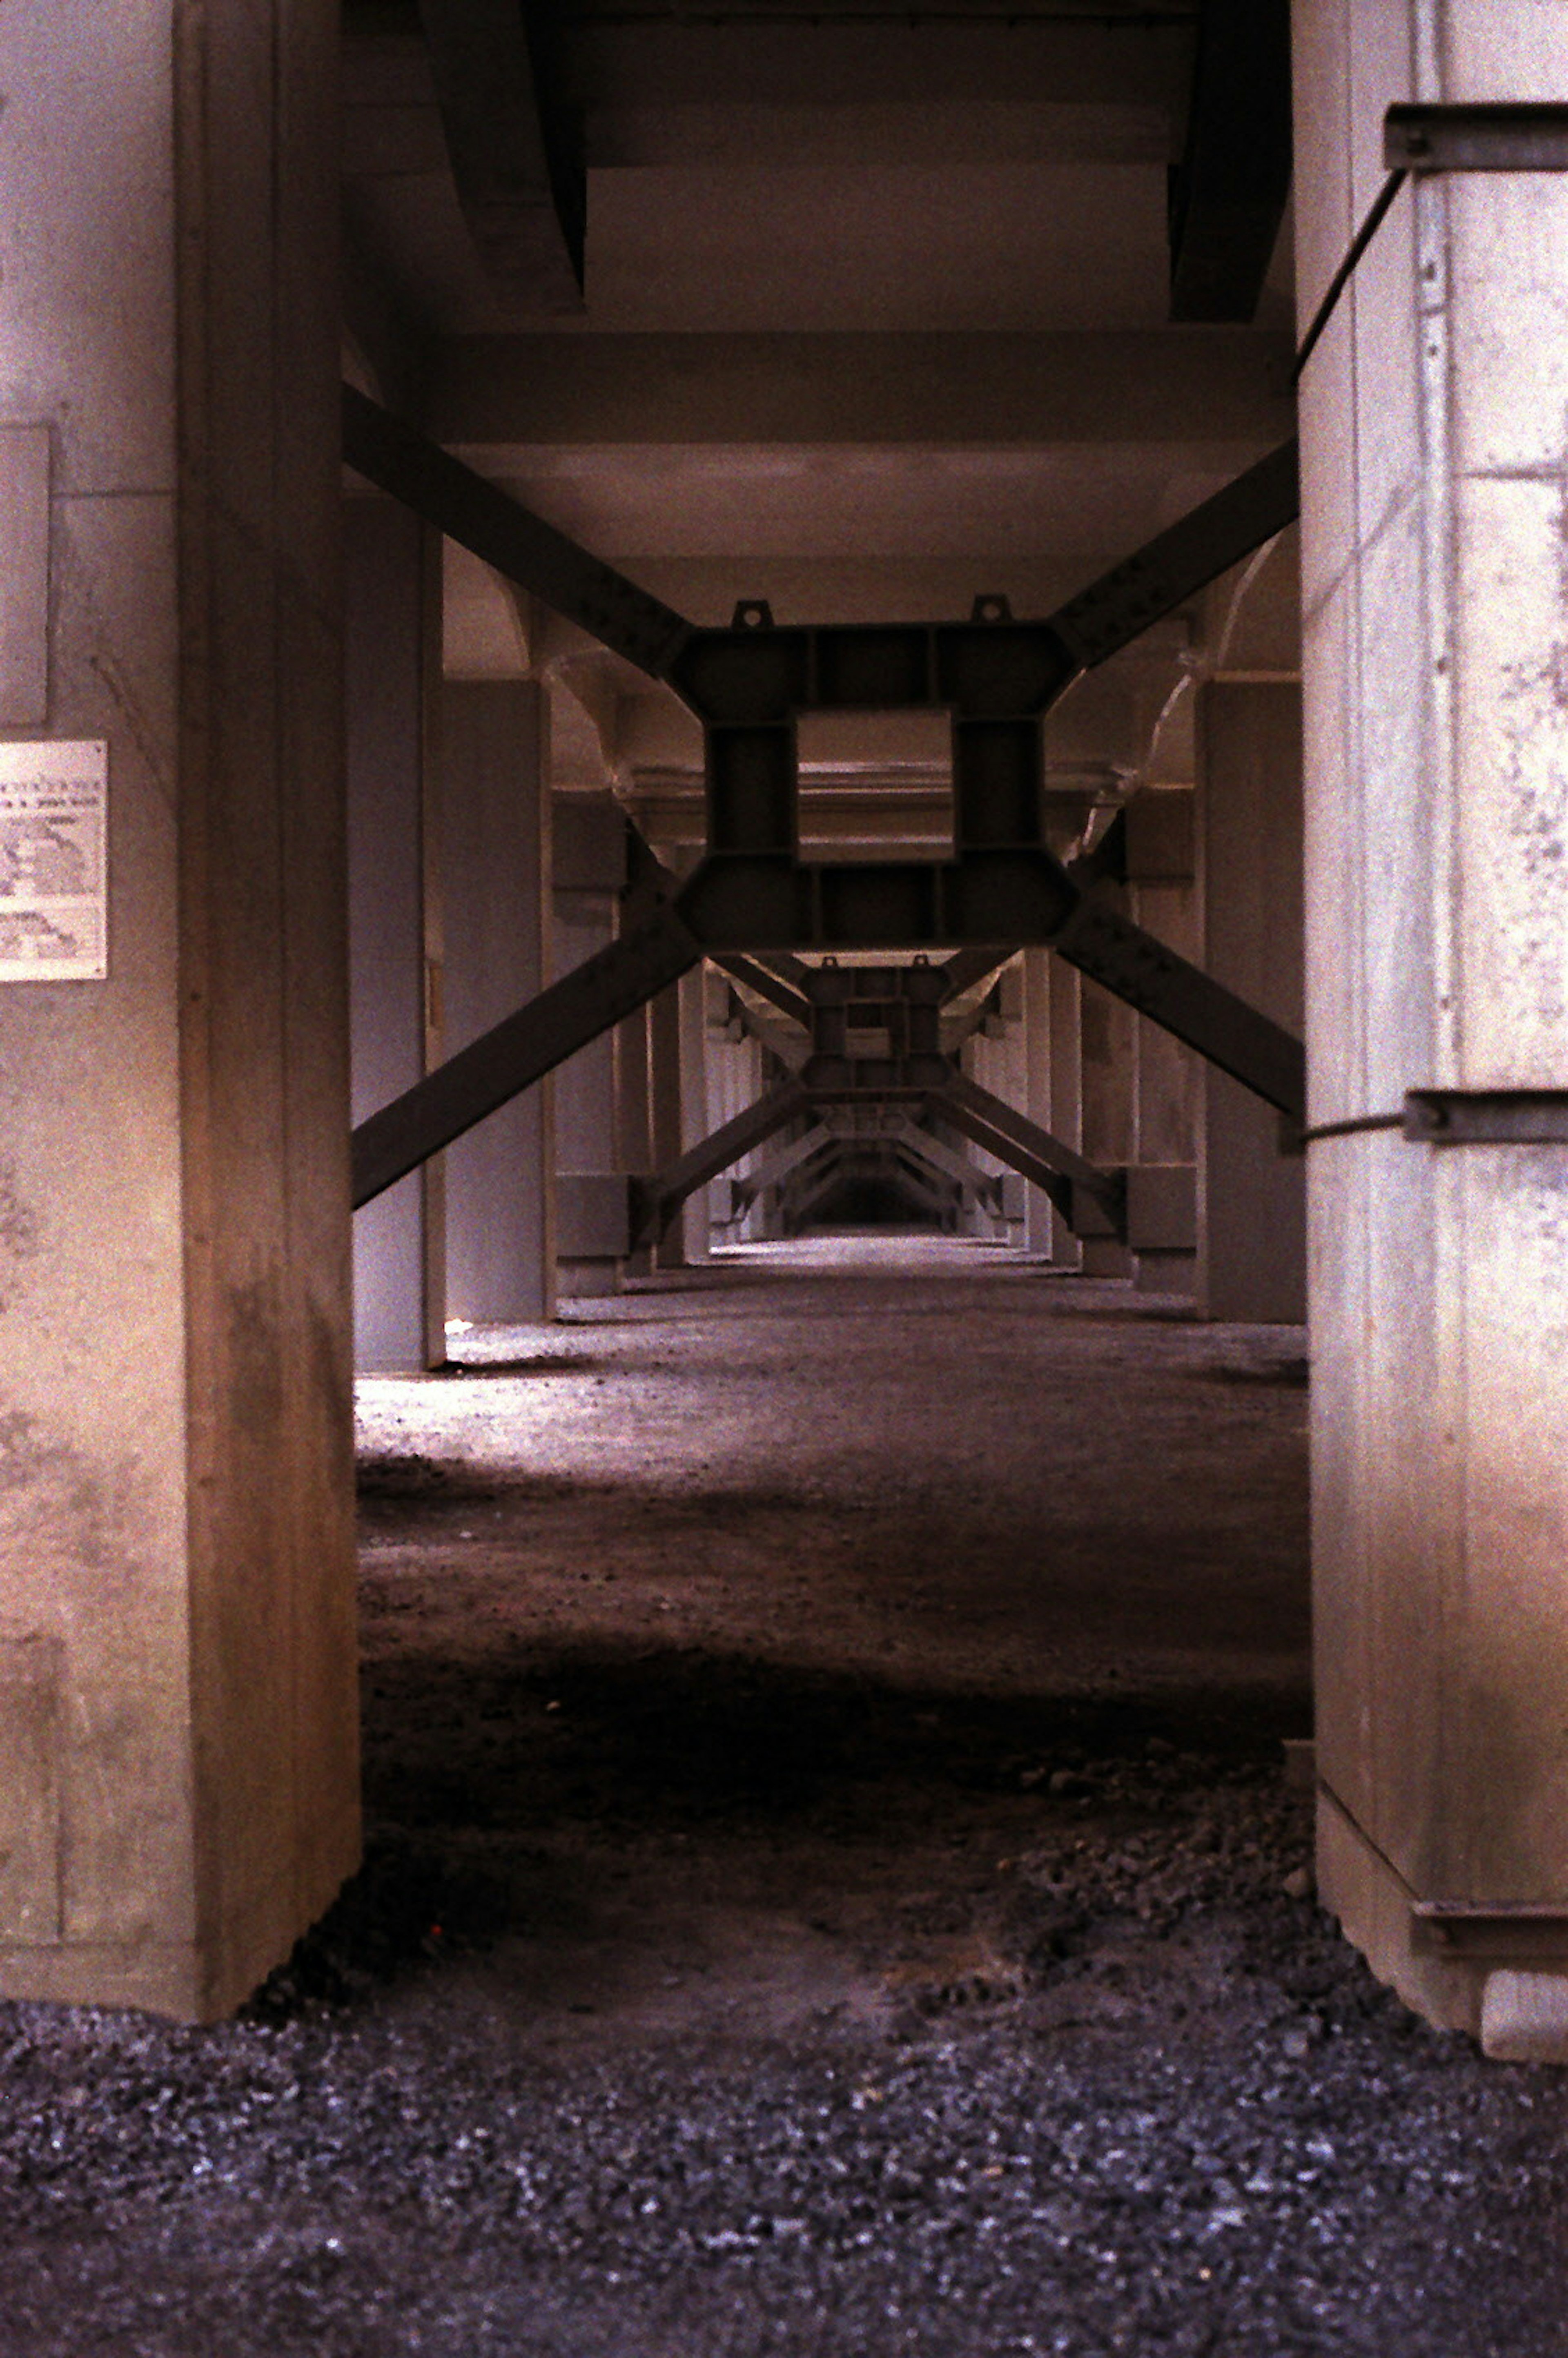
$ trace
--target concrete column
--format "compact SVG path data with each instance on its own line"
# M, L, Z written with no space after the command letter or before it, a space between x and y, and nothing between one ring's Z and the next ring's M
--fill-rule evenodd
M762 1093L761 1045L731 1014L733 993L728 979L715 968L706 968L708 1094L708 1130L713 1130L753 1105ZM747 1157L710 1184L708 1207L719 1241L732 1241L740 1232L730 1220L731 1185L761 1158L755 1154ZM777 1145L776 1139L762 1148L763 1154Z
M1568 715L1563 689L1568 182L1529 174L1433 179L1405 188L1308 370L1303 391L1309 1042L1314 1125L1396 1115L1407 1088L1563 1090L1568 1082ZM1568 1814L1562 1806L1568 1662L1563 1568L1568 1550L1568 1396L1562 1368L1568 1314L1568 1146L1472 1143L1433 1150L1387 1129L1322 1139L1309 1149L1320 1879L1325 1898L1378 1972L1432 2019L1477 2028L1492 2052L1568 2053ZM1382 177L1380 122L1391 100L1559 100L1565 58L1562 14L1518 0L1309 0L1297 10L1299 301L1309 316Z
M616 1036L609 1031L581 1049L557 1071L555 1106L557 1222L557 1285L562 1296L615 1292L627 1249L627 1197L617 1133ZM556 974L567 973L614 941L626 867L624 817L610 795L571 793L554 796L553 898Z
M1023 956L1020 955L999 973L989 1008L979 1027L965 1045L965 1067L981 1087L1025 1111L1031 1090L1030 1044ZM981 1169L999 1179L1001 1213L995 1219L962 1210L958 1216L959 1228L1022 1249L1028 1238L1029 1198L1038 1193L1000 1160L965 1142L961 1150Z
M716 1125L710 1117L708 1048L708 990L706 967L700 964L683 976L677 985L679 1084L682 1152L699 1143ZM686 1265L706 1263L711 1258L711 1231L708 1186L703 1186L687 1197L679 1218Z
M1139 1290L1191 1294L1195 1282L1195 1104L1202 1083L1195 1054L1145 1017L1134 1023L1134 1157L1129 1178L1128 1228ZM1202 963L1195 879L1194 794L1180 786L1146 791L1131 800L1126 812L1126 860L1130 913L1137 923L1184 957Z
M1051 1131L1065 1143L1083 1152L1081 1009L1082 1003L1081 979L1077 970L1059 959L1052 958L1048 1006ZM1053 1260L1062 1268L1076 1271L1082 1267L1082 1245L1065 1220L1053 1213Z
M1051 995L1055 979L1054 962L1047 950L1031 948L1022 954L1023 1035L1025 1065L1024 1111L1037 1125L1060 1137L1054 1122L1053 1060L1051 1055ZM1031 1253L1048 1260L1054 1258L1056 1217L1053 1206L1041 1190L1032 1186L1027 1189L1025 1242Z
M383 497L354 497L344 509L346 730L349 800L349 866L352 1102L356 1124L414 1084L439 1059L442 1005L438 782L440 714L440 542L411 512ZM445 1359L444 1171L437 1159L356 1213L353 1230L356 1364L362 1372L425 1369Z
M682 1077L682 1030L680 988L676 982L656 995L647 1005L651 1115L654 1171L665 1169L680 1157L685 1141ZM654 1264L662 1270L687 1266L685 1222L677 1218L654 1249Z
M1080 977L1078 1029L1081 1083L1081 1151L1089 1161L1104 1167L1126 1166L1134 1160L1136 1134L1136 1015L1126 1004L1087 979ZM1086 1276L1129 1277L1133 1273L1132 1256L1113 1237L1084 1238L1081 1248L1081 1266ZM1101 885L1098 892L1125 904L1127 895L1112 885Z
M1297 1033L1303 1023L1301 694L1295 680L1228 680L1220 676L1197 690L1198 881L1206 970ZM1214 1066L1200 1066L1197 1147L1198 1242L1197 1300L1201 1314L1217 1321L1298 1322L1305 1316L1304 1172L1300 1155L1281 1153L1279 1117L1271 1109Z
M550 800L545 783L543 691L524 680L448 680L443 690L442 748L446 1054L452 1055L535 995L546 982ZM446 1153L448 1315L477 1323L535 1323L554 1316L556 1270L553 1176L553 1081L548 1077L456 1142Z
M618 1027L614 1050L617 1095L617 1127L622 1164L628 1174L648 1176L654 1169L650 1064L649 1010L645 1004ZM646 1275L653 1265L652 1249L644 1244L627 1256L622 1273L631 1276Z
M46 701L3 750L16 779L89 772L66 745L107 747L106 977L1 981L6 1351L0 1588L0 1993L211 2018L237 2005L329 1902L358 1855L358 1779L351 1463L347 1065L335 279L337 9L326 5L62 9L52 0L12 0L0 20L12 217L0 297L0 425L48 429L54 465ZM82 945L97 944L93 822L82 817Z

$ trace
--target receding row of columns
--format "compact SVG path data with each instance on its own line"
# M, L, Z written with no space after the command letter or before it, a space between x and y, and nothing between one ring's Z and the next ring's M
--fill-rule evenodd
M613 941L627 879L627 827L611 794L551 791L548 692L536 679L452 677L444 665L441 544L416 517L384 499L361 496L346 503L346 644L353 1111L361 1120L540 989ZM439 1366L451 1325L548 1320L559 1298L613 1291L626 1271L705 1260L715 1234L776 1234L777 1197L762 1197L744 1222L725 1221L726 1182L697 1191L657 1246L636 1248L628 1231L626 1174L657 1172L762 1093L765 1060L722 976L696 971L359 1215L355 1226L356 1358L366 1372ZM1090 1276L1133 1277L1144 1289L1191 1295L1211 1317L1281 1322L1304 1315L1303 1170L1269 1111L1145 1019L1044 951L1027 951L1004 967L962 1054L970 1076L1098 1165L1130 1172L1130 1236L1074 1232L1042 1193L964 1141L952 1141L995 1184L996 1213L971 1210L968 1225ZM1218 676L1196 687L1195 787L1144 791L1127 806L1125 883L1099 885L1141 924L1293 1028L1300 1025L1300 690L1293 677Z

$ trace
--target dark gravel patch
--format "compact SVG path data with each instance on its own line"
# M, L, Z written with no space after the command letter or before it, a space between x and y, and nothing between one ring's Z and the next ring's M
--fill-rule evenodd
M1430 2033L1377 1986L1310 1897L1310 1799L1281 1778L1280 1740L1309 1730L1303 1396L1299 1332L1202 1328L1130 1294L954 1257L862 1281L688 1271L677 1289L589 1306L581 1361L568 1330L470 1336L485 1375L370 1390L363 1471L366 1868L241 2019L207 2031L12 2004L0 2009L0 2358L1564 2358L1568 2074L1483 2062L1469 2041Z
M1561 2072L1483 2064L1467 2040L1428 2032L1377 1986L1299 1886L1307 1801L1258 1760L1184 1752L1159 1737L1149 1749L1049 1768L1036 1842L987 1884L994 1975L912 1981L872 2036L821 2028L807 2040L608 2036L604 2052L540 2055L519 2023L473 2003L472 1975L508 1931L504 1891L431 1849L384 1836L364 1875L243 2021L197 2032L127 2017L0 2007L0 2348L8 2353L526 2353L550 2358L732 2358L732 2353L875 2354L1378 2353L1378 2358L1544 2358L1563 2345L1568 2096ZM902 1917L954 1922L966 1909L926 1892Z

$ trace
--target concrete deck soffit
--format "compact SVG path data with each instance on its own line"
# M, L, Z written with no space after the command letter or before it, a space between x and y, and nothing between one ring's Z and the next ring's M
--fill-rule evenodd
M504 473L526 452L560 446L840 446L1243 445L1266 450L1292 430L1289 334L1225 327L1038 332L895 332L493 335L445 338L438 348L424 424L426 431L488 471Z

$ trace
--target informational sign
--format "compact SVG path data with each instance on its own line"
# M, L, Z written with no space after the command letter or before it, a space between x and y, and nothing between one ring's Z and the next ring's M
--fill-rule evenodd
M0 983L102 979L107 973L106 881L107 749L103 741L0 742Z

